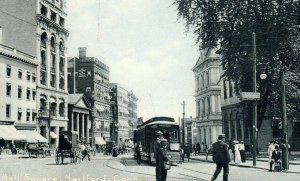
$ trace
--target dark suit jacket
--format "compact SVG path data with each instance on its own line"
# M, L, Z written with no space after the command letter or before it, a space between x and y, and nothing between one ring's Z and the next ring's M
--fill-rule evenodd
M215 143L212 146L213 161L216 163L228 164L230 161L230 156L228 150L228 148L227 143L226 145L223 141L219 141Z
M274 151L273 150L271 158L275 160L273 161L277 161L281 159L281 152L279 151L277 151L277 153Z
M164 163L169 160L169 159L167 155L167 150L164 148L159 148L158 150L157 157L156 162L157 160L156 166L160 168L163 168L164 167Z

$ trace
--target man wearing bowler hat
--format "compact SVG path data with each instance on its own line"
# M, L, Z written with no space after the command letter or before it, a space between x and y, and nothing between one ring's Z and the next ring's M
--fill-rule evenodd
M218 141L213 144L212 147L212 152L213 160L216 164L216 169L212 179L212 181L216 180L216 179L221 171L222 167L223 169L223 181L228 181L229 169L230 155L229 157L228 147L226 143L225 145L225 136L224 134L220 134L218 137Z

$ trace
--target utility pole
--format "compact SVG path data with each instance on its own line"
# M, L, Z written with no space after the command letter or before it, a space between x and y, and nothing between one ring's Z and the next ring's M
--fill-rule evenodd
M283 134L285 142L285 148L284 153L283 153L285 157L283 159L283 165L286 170L290 169L289 168L288 148L288 130L287 123L286 106L286 101L285 84L285 74L283 70L282 73L281 77L282 89L282 116Z
M186 105L184 100L182 106L183 104L183 116L182 123L183 131L182 129L183 135L183 143L185 146L185 119L184 121L185 117L185 105Z
M253 158L253 166L256 166L256 159L257 141L257 100L253 100L252 105L253 103L253 126L252 130L253 134L253 142L252 140L253 148L252 152ZM254 31L253 34L253 73L252 71L253 75L252 74L253 81L252 90L255 94L256 90L256 35Z

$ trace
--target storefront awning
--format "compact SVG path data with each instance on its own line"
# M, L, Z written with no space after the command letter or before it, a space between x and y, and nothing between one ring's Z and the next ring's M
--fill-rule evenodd
M105 140L101 137L95 137L95 144L100 145L105 145L106 143L106 141L103 141Z
M38 142L36 141L43 142L48 142L46 138L44 138L44 137L34 130L19 130L23 136L24 135L26 137L26 141L29 142Z
M9 140L26 140L26 137L19 132L14 126L15 125L0 125L0 139Z
M55 139L58 138L58 135L52 131L50 133L51 138Z

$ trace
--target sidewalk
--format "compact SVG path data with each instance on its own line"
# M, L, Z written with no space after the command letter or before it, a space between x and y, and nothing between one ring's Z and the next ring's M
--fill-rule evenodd
M236 164L232 161L230 163L231 166L246 167L255 168L260 169L269 170L269 167L268 158L257 158L256 162L256 166L253 166L253 162L251 157L251 159L247 158L246 162L238 165ZM289 170L282 172L293 173L299 173L300 175L300 160L291 160L289 166ZM194 160L196 160L208 162L214 162L212 161L212 157L213 156L209 155L206 161L206 155L195 155L197 156L191 155L191 159Z

